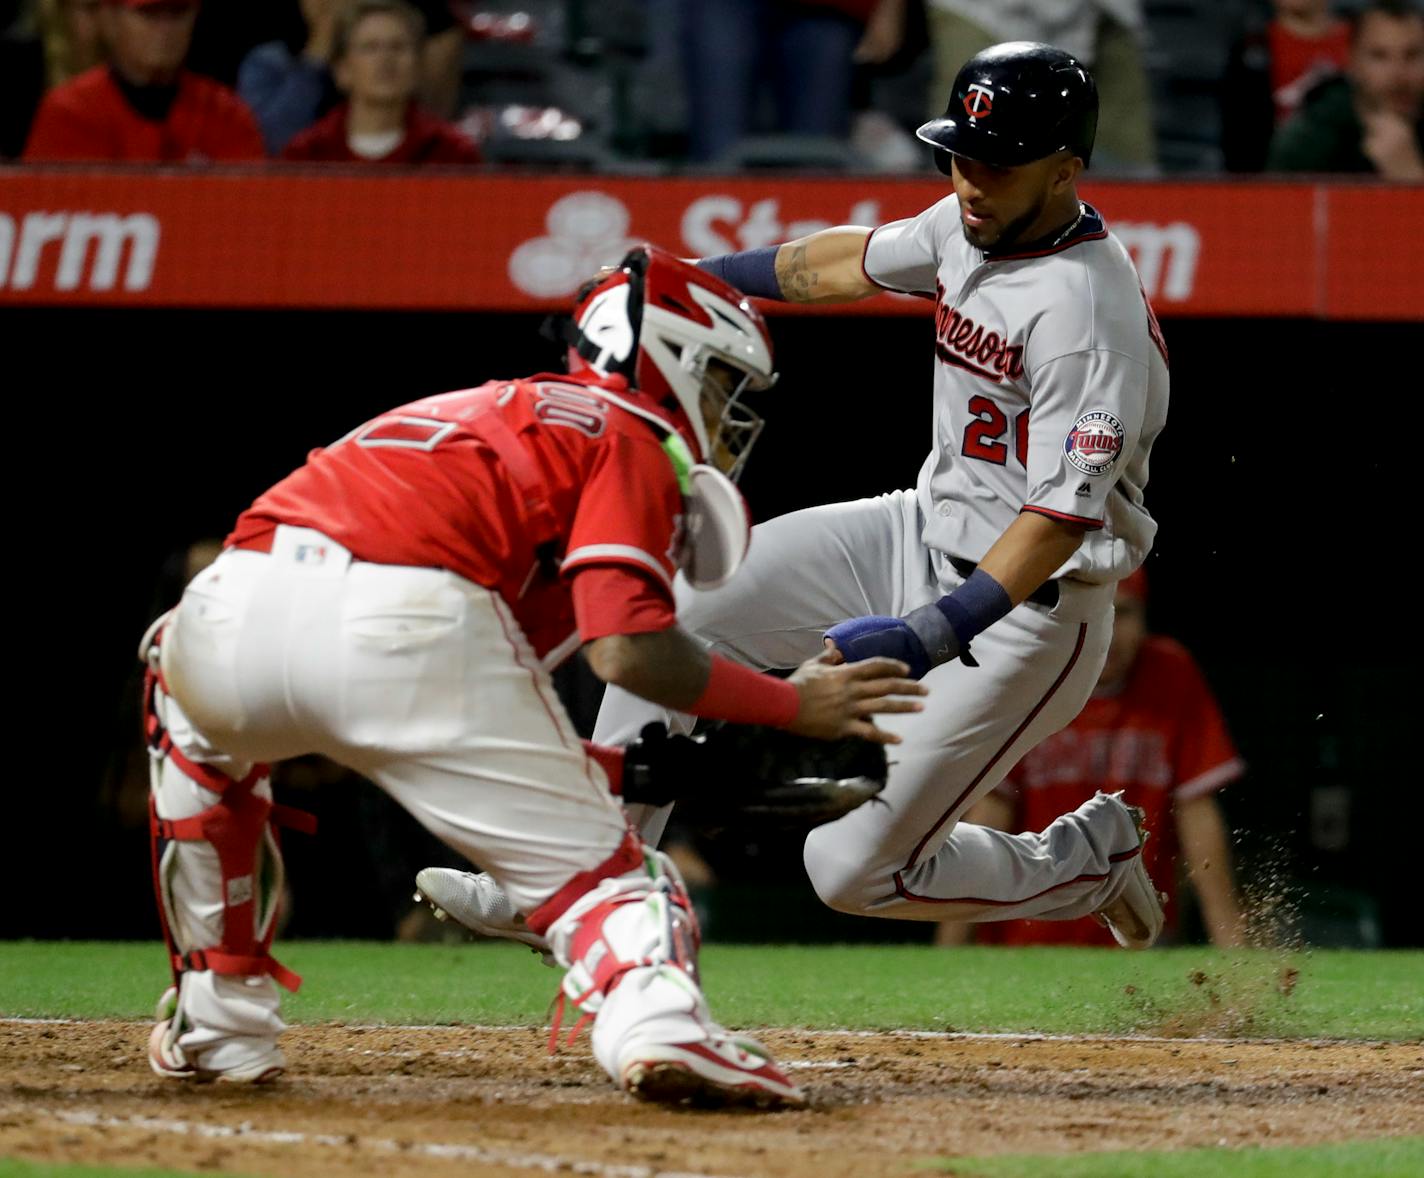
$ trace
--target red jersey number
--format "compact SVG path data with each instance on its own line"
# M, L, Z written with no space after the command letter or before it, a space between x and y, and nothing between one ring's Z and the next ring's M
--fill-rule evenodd
M1002 409L990 398L976 395L969 401L968 408L975 416L966 429L962 445L962 455L1005 466L1007 459L1007 444L1002 440L1008 429L1008 419ZM1015 455L1021 465L1026 466L1028 446L1028 409L1016 415L1014 423Z
M600 398L565 386L540 385L534 407L535 416L543 423L571 427L591 438L601 437L607 425L607 403Z

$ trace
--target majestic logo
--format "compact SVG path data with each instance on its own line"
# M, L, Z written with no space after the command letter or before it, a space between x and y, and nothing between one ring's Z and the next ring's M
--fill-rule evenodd
M159 219L149 214L35 212L26 214L17 226L13 217L0 212L0 289L29 290L38 286L47 256L58 255L53 264L53 290L70 291L85 287L92 291L114 291L122 273L122 289L130 292L147 290L152 279L161 235Z
M1121 422L1113 414L1100 410L1083 413L1065 439L1064 450L1067 460L1081 472L1095 476L1105 473L1113 464L1121 453L1125 432Z
M971 318L944 304L944 288L937 283L939 297L936 308L936 354L939 360L995 383L1020 379L1024 374L1022 355L1023 345L1009 345L1007 332L988 330Z
M962 101L966 111L972 122L988 115L992 109L994 96L993 91L982 84L972 83Z

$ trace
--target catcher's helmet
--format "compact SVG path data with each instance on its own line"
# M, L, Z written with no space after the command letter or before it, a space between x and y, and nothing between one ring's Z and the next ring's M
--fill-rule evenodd
M957 75L944 117L927 122L917 130L918 138L936 147L936 163L944 174L951 173L951 156L958 155L995 166L1012 167L1039 159L1066 148L1089 164L1097 126L1099 97L1091 73L1073 56L1048 44L1022 41L994 45L970 59Z
M735 480L762 428L762 418L740 400L744 391L768 389L775 381L770 334L761 313L739 292L720 279L656 247L645 244L633 248L614 269L582 290L574 313L574 348L569 358L570 370L620 379L635 396L620 403L646 417L646 405L657 409L652 419L678 429L700 462L715 463L719 457L729 463L724 473ZM704 397L720 415L716 429L711 435L704 420ZM715 365L727 370L735 382L727 390L708 373Z

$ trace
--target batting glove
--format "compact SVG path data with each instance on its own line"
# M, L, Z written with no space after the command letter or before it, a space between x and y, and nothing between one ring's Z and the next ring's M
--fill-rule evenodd
M866 616L841 622L826 631L825 636L833 641L846 660L850 662L881 656L900 660L910 666L909 677L916 680L922 677L931 669L930 658L921 639L904 619L881 616Z
M849 663L878 656L897 658L910 666L910 678L919 679L934 667L960 657L968 666L978 666L967 644L961 643L939 602L916 609L904 618L869 616L849 620L838 624L826 632L825 636L831 639Z

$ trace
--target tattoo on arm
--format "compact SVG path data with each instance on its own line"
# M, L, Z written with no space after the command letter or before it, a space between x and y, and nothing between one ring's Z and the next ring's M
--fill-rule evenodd
M815 300L820 276L818 271L810 269L807 258L808 245L804 242L790 244L777 254L775 261L776 276L782 291L789 302L811 302Z

